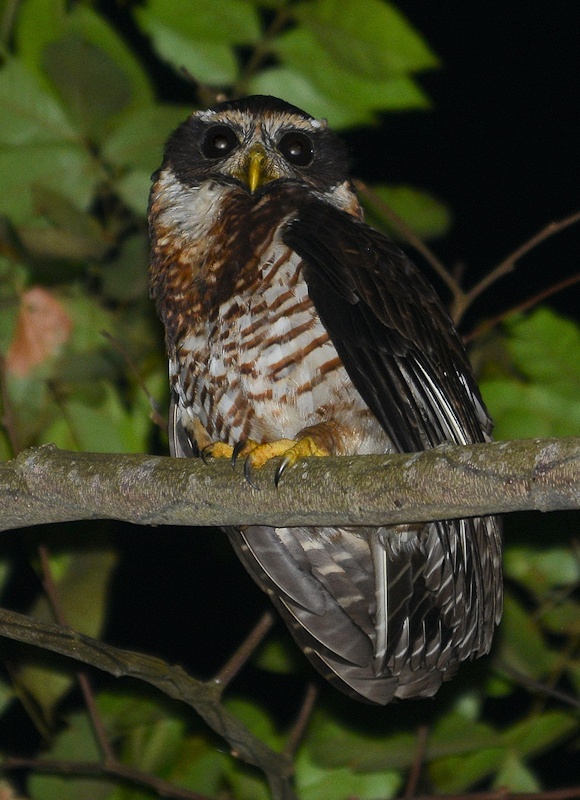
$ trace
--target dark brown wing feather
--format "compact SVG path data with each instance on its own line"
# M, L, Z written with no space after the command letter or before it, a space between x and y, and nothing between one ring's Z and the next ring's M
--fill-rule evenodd
M348 214L321 202L306 201L283 234L283 240L304 259L306 280L311 298L353 382L397 448L403 452L417 451L448 441L460 443L483 441L491 430L491 423L484 407L462 344L446 311L430 286L403 252L383 235Z

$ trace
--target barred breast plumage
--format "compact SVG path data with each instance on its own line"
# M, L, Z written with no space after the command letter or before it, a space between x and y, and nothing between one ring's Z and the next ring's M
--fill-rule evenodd
M192 115L169 140L164 162L153 184L150 207L152 293L166 330L171 386L170 449L175 456L195 456L207 443L312 438L329 454L357 454L420 450L448 440L463 443L488 439L490 424L461 344L444 309L422 276L397 248L362 222L360 207L347 176L343 150L323 123L280 101L269 98L248 98ZM429 696L453 674L461 660L488 652L501 610L501 538L496 518L487 518L391 528L271 528L254 526L230 533L230 539L249 572L272 599L311 662L344 692L373 703L387 703L394 697Z

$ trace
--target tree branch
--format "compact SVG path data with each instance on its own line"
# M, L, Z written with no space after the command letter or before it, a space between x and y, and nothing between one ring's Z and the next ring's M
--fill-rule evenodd
M274 484L276 458L259 472L260 492L248 484L243 475L243 463L233 468L225 458L206 465L199 459L177 459L143 455L80 453L60 450L51 445L25 451L15 459L0 465L0 530L81 519L112 518L143 525L220 526L250 524L282 525L393 524L528 510L544 511L580 508L580 438L540 439L460 446L447 444L419 454L304 459L285 473L278 489Z
M66 627L43 622L9 610L0 608L0 634L14 640L31 644L90 665L117 677L132 677L154 686L168 696L179 700L194 708L213 730L226 740L233 754L247 763L257 766L265 773L269 781L273 796L277 800L291 800L294 796L291 790L289 780L292 773L292 764L289 758L272 750L247 730L245 726L220 703L221 688L212 682L203 682L190 677L180 666L173 666L156 657L117 648L91 638Z

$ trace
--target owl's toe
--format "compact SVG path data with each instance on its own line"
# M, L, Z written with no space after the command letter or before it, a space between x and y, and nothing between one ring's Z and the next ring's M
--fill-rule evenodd
M260 489L253 477L254 471L262 468L267 462L276 457L282 457L282 460L275 473L275 484L278 485L282 476L286 469L294 464L303 457L322 456L328 456L329 452L315 441L313 437L307 436L297 439L282 439L257 445L248 452L244 465L244 474L248 482L253 488Z
M231 460L233 467L239 456L248 456L257 445L257 441L249 440L238 442L234 447L224 442L213 442L201 449L201 454L202 460L206 463L209 459L218 458L226 458Z

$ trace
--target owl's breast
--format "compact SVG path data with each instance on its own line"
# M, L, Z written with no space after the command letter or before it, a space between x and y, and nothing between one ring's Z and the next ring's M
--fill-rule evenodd
M260 441L294 437L304 428L332 418L350 426L355 432L352 451L376 451L376 437L381 438L381 430L353 385L315 309L302 276L302 262L295 253L273 237L259 261L242 269L232 295L222 300L212 315L200 316L180 345L173 368L181 402L191 417L199 419L211 438L232 443L250 438ZM386 448L383 441L378 452Z

